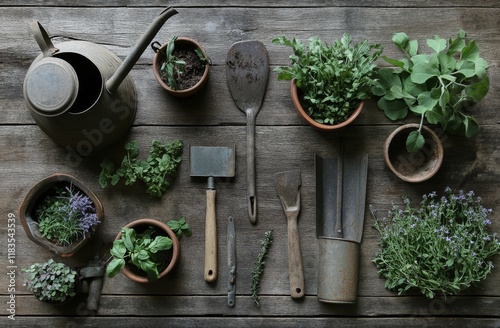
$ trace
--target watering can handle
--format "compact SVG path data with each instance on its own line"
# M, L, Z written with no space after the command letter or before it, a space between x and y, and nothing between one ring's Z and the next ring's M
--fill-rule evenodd
M38 21L33 21L30 25L32 31L34 35L35 39L39 46L42 51L44 57L49 57L59 51L59 49L55 48L48 35L46 31Z

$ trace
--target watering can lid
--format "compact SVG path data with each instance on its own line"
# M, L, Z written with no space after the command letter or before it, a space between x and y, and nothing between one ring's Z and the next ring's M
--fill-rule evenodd
M24 92L27 103L32 109L42 115L49 116L55 116L61 114L71 107L75 100L77 95L79 86L77 74L69 63L59 58L52 57L48 57L43 59L32 67L25 78L24 85Z

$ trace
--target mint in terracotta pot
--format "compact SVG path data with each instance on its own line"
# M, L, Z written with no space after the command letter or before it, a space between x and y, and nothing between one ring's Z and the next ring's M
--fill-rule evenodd
M317 37L311 37L308 44L304 44L295 38L289 39L283 36L274 39L273 43L287 46L293 49L289 58L291 62L290 66L281 66L274 69L278 74L278 80L292 80L292 87L294 82L299 90L300 96L300 104L306 114L310 117L312 122L328 126L336 125L347 121L364 99L368 99L371 95L371 88L375 82L375 62L383 50L379 44L372 45L365 40L354 44L352 38L348 33L344 33L342 37L330 44L324 42ZM294 101L295 106L300 105Z

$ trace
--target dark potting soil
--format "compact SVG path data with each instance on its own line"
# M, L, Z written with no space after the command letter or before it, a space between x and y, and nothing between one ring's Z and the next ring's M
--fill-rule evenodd
M204 73L205 69L205 63L201 61L198 55L193 49L189 48L176 48L173 53L176 59L186 62L183 74L179 76L178 71L174 69L174 75L178 86L178 90L183 90L188 89L192 87L199 82ZM166 84L170 86L165 72L161 71L161 77ZM160 61L160 68L165 61L165 60Z

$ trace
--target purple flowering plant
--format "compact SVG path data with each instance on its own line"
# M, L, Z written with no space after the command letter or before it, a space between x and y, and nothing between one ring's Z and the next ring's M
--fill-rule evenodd
M447 186L444 196L439 197L436 192L423 195L420 207L413 206L407 197L403 197L404 209L394 205L386 217L378 219L374 210L370 207L374 220L374 226L381 236L379 243L380 248L373 261L378 270L379 275L386 278L385 287L390 290L397 290L399 295L411 289L417 289L430 300L436 295L456 295L486 278L493 268L492 257L500 252L500 242L495 234L488 233L488 226L492 223L489 217L493 210L483 207L481 197L476 197L472 191L455 193Z
M68 245L80 239L88 237L92 232L94 227L100 222L97 216L95 206L89 197L81 192L82 191L71 184L63 188L59 186L54 187L55 192L44 197L38 206L35 213L37 217L38 229L44 238L46 238L61 245Z

